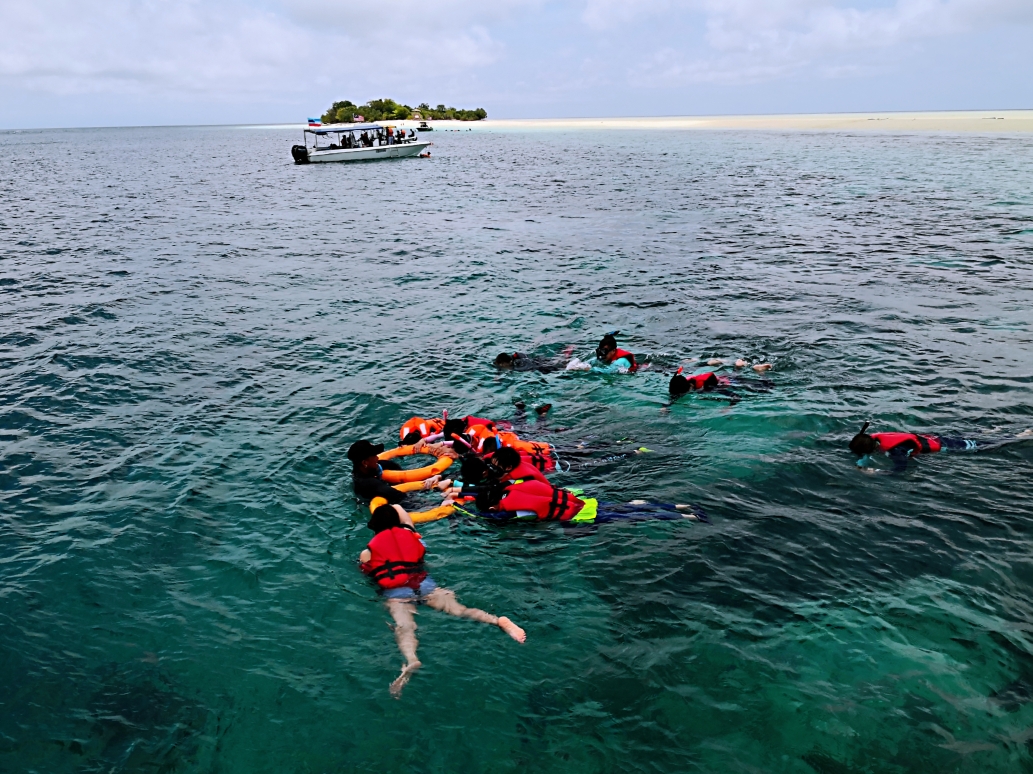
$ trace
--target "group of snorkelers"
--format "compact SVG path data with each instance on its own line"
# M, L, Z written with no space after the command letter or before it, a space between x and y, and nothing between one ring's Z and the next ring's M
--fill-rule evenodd
M511 521L556 521L576 526L620 519L687 519L709 523L707 515L697 507L634 500L628 503L601 503L578 490L556 487L547 476L556 471L621 459L650 451L644 446L614 455L583 444L562 451L550 444L521 438L516 429L523 431L524 404L518 402L515 422L495 421L477 416L428 418L415 416L400 427L397 454L367 440L356 441L347 452L353 464L353 488L358 496L371 499L371 516L367 525L375 534L359 558L362 570L376 583L394 619L396 642L407 662L390 688L396 697L420 665L416 652L415 604L421 603L446 613L498 626L518 642L525 642L526 632L509 619L461 605L450 590L437 585L424 568L425 547L415 524L458 513L499 523ZM848 445L862 467L870 466L872 454L884 453L892 460L894 472L903 470L912 456L948 450L978 450L1000 445L1007 441L893 432L867 434L868 422ZM494 359L496 368L539 371L584 370L632 374L644 369L640 358L617 346L616 332L604 336L597 349L594 362L581 361L566 351L564 361L505 352ZM668 384L672 400L691 393L713 393L736 402L742 397L734 389L767 392L774 385L769 380L720 375L710 372L686 376L679 367ZM425 513L410 513L402 505L409 491L439 492L442 505ZM432 455L438 462L413 478L392 457L404 454ZM757 374L771 370L770 362L751 366ZM545 404L534 411L543 418L552 406ZM736 360L736 370L750 366L746 360ZM1033 430L1018 435L1018 439L1031 437ZM452 479L440 474L451 467ZM723 365L724 361L712 360L707 365Z
M587 371L616 374L629 374L644 370L658 370L653 363L642 362L630 351L619 347L616 338L620 331L614 331L603 336L595 351L595 358L586 361L573 356L571 350L567 349L562 357L537 357L518 352L498 354L493 363L498 369L524 371L534 370L543 373L552 373L558 371ZM720 375L712 371L689 375L684 375L684 366L680 366L672 376L667 387L672 400L694 393L706 393L722 399L729 399L733 404L741 400L741 394L735 391L737 388L753 392L768 392L774 385L770 380L746 378L738 375ZM757 373L763 373L773 368L771 363L752 364L743 359L737 359L733 364L736 371L749 367ZM727 365L723 359L711 359L705 364L710 367Z

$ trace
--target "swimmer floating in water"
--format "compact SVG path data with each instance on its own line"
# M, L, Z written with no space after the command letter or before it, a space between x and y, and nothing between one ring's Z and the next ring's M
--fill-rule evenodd
M530 355L519 352L512 353L499 353L493 361L494 366L500 370L525 371L535 371L545 374L563 370L567 361L567 357L549 357Z
M628 374L638 372L640 365L632 352L618 347L615 336L621 331L615 331L604 335L596 349L594 362L582 361L575 357L567 363L566 370L597 371L595 372Z
M468 503L470 498L474 499L477 511L469 511L461 504L455 505L458 511L494 520L552 520L575 523L597 523L616 520L687 519L709 523L709 519L705 512L692 505L675 505L638 500L619 504L601 504L594 498L581 499L572 491L556 487L545 480L534 478L514 479L514 471L508 468L500 474L497 469L474 488L463 483L460 489L454 488L446 492L446 503L461 501Z
M447 614L497 626L516 641L522 643L526 640L526 632L508 618L493 615L477 608L465 607L457 601L453 591L438 586L424 568L425 546L406 511L397 505L381 505L373 513L367 525L376 534L359 556L360 568L375 581L395 624L395 636L398 647L406 661L399 676L391 683L390 692L396 699L421 663L417 657L416 625L414 617L416 604L422 604Z
M716 393L730 398L732 404L736 403L743 397L731 388L739 388L754 392L768 392L775 385L772 381L765 379L752 379L736 376L729 377L708 372L687 377L683 375L683 368L679 368L669 383L669 392L673 400L686 394L698 392L703 393Z
M352 480L353 490L359 497L370 499L381 497L393 504L402 502L406 495L382 479L383 470L402 470L401 466L393 460L379 460L378 455L384 451L384 444L374 444L367 440L359 440L352 444L346 454L353 464ZM419 442L418 450L437 456L458 457L451 448ZM425 491L435 487L442 491L450 486L451 480L441 480L438 475L423 481Z
M872 454L881 453L886 454L892 463L894 474L907 470L908 460L917 455L950 451L983 451L996 448L1019 441L1033 439L1033 429L1027 429L1009 438L991 438L969 439L958 437L897 432L875 433L865 433L871 422L865 422L859 433L852 438L849 444L850 450L858 456L857 463L858 467L872 469Z

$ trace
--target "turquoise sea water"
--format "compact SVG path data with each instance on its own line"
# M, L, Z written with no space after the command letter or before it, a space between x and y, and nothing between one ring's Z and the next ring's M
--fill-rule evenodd
M670 132L437 133L432 160L297 167L288 162L296 134L279 129L183 128L0 133L0 770L16 772L931 772L1033 772L1033 442L973 455L930 455L901 476L863 474L845 444L866 418L879 428L1006 437L1033 425L1033 137ZM654 453L556 476L610 503L639 498L703 505L714 524L662 521L565 529L555 524L494 526L459 518L424 526L433 576L466 603L515 618L529 633L523 647L490 628L424 610L418 617L422 668L397 702L386 690L401 664L382 605L353 562L369 537L343 452L360 436L392 443L405 418L448 411L511 419L514 401L554 403L550 417L525 434L566 447L586 438L608 450L647 445ZM776 389L733 406L688 398L667 409L666 375L497 374L489 363L499 350L590 353L601 333L619 327L623 345L664 365L717 356L771 360Z

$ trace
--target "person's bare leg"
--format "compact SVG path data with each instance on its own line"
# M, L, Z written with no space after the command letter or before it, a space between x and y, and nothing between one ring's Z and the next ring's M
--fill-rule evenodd
M467 618L499 627L516 641L523 643L526 639L526 632L507 617L496 616L479 609L464 606L457 601L454 593L450 590L439 587L425 597L425 602L432 608L454 616Z
M402 690L413 674L422 664L417 658L416 651L418 641L416 637L416 626L414 618L415 603L399 600L388 600L387 605L395 624L394 631L397 644L400 651L406 660L399 677L392 682L389 690L394 698L399 698Z

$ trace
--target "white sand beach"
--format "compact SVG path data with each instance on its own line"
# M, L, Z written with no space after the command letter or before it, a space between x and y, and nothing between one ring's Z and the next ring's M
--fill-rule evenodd
M995 111L954 111L765 115L538 119L489 119L477 122L437 121L429 122L437 130L576 130L580 129L723 130L802 131L867 131L977 133L1033 133L1033 110L999 110ZM406 127L415 127L418 122L396 122Z

